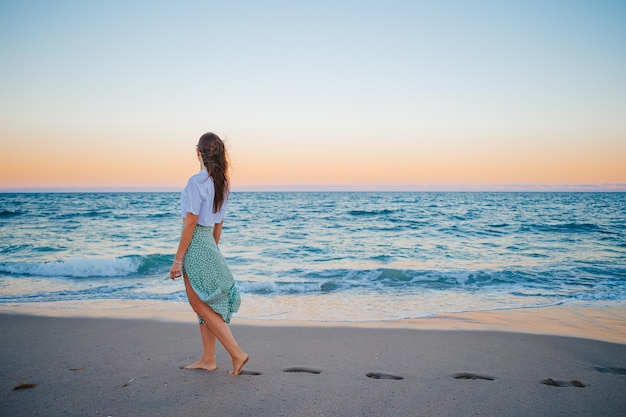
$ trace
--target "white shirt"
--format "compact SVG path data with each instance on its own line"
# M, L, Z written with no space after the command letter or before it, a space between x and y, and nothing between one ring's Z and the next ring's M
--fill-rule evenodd
M198 224L202 226L211 226L222 222L226 213L228 202L226 196L219 212L213 214L213 204L215 196L215 187L212 179L208 174L207 170L203 169L189 179L187 184L181 194L180 204L182 217L186 218L188 212L198 216Z

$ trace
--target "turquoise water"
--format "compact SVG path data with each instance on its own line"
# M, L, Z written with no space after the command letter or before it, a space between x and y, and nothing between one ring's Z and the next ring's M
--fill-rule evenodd
M369 193L365 192L305 193L256 193L234 192L231 199L220 246L238 282L244 300L237 316L258 319L287 319L333 321L385 320L428 316L439 313L529 308L570 303L596 304L626 300L626 193ZM187 302L182 283L167 278L179 234L178 193L51 193L47 194L0 194L0 305L70 305L81 308L103 299L110 308L123 308L123 301L142 300Z

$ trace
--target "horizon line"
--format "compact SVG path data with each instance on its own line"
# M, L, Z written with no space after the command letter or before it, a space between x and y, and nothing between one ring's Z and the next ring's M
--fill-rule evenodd
M231 187L231 192L626 192L626 183L574 184L514 184L397 184L353 185L346 184L332 185L326 184L262 185L244 185ZM69 193L92 192L180 192L185 187L125 186L95 186L91 187L79 186L34 186L30 187L6 187L0 188L0 193Z

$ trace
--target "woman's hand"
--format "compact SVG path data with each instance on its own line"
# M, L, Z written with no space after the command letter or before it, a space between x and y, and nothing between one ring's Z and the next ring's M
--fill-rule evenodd
M170 271L170 278L173 280L182 276L182 262L193 236L194 231L197 224L198 216L190 212L188 212L183 220L184 227L181 235L177 251L172 265Z
M175 261L174 261L171 267L170 272L170 278L173 280L182 276L182 264Z

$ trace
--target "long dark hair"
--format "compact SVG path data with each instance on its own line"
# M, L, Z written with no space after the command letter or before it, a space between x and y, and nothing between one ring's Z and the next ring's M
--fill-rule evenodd
M203 163L207 170L209 175L213 180L215 187L215 196L213 206L213 212L217 214L228 197L230 190L229 176L228 171L229 167L228 156L223 142L216 134L209 132L201 136L198 143L198 150L200 151Z

